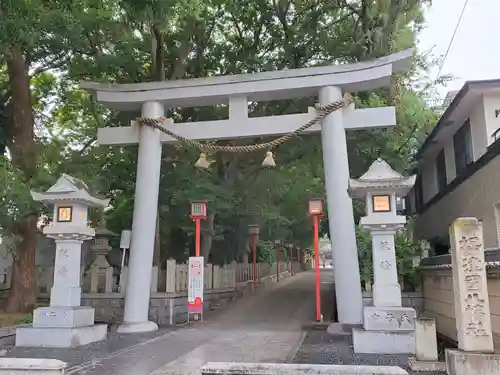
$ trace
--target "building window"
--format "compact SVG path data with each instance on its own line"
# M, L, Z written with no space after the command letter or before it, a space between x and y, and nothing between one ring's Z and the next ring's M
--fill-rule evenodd
M445 154L444 149L438 153L436 160L436 170L437 174L438 190L439 192L444 191L447 185L446 163Z
M424 204L423 197L423 186L421 176L418 175L416 179L414 190L415 194L415 206L417 213L422 209Z
M470 125L470 121L468 119L465 124L456 132L453 139L454 145L455 160L456 172L457 176L463 173L466 169L467 165L473 162L472 153L472 145Z

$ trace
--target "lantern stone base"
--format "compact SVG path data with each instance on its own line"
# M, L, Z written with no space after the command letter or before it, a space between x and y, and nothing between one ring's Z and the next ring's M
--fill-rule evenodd
M415 331L414 320L417 314L415 309L407 307L387 307L365 306L363 309L363 329L370 331Z
M84 327L66 328L47 328L27 327L17 328L16 333L16 346L21 347L42 347L65 348L73 348L89 344L93 342L105 340L107 336L107 324L98 324Z
M33 326L37 328L72 328L90 326L94 324L94 318L95 312L94 308L88 307L49 307L36 308L33 313Z
M472 352L467 352L455 349L448 349L445 351L446 361L446 370L449 375L469 375L473 374L490 375L496 375L500 374L500 354L491 354Z
M408 362L408 366L412 371L419 372L423 372L438 373L446 371L446 367L444 362L434 361L422 361L415 358L411 357Z
M105 340L107 336L107 325L103 324L99 325L94 325L94 309L90 307L43 307L35 310L33 316L33 327L21 327L16 329L16 346L29 347L46 347L69 348L77 347L98 341Z
M370 331L363 329L353 329L353 345L354 353L359 354L415 354L415 333L412 331Z
M416 313L415 309L406 307L389 307L365 306L363 309L363 328L357 328L353 329L353 343L355 354L415 354L416 349L414 320L416 317Z

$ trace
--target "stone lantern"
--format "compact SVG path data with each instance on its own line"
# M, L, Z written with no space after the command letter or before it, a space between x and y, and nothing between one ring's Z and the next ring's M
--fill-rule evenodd
M406 222L406 216L398 215L396 205L396 197L404 197L415 183L415 176L405 177L395 171L383 160L379 158L370 167L367 172L358 179L349 179L349 193L352 198L366 199L366 216L362 217L360 223L361 228L370 232L372 241L373 272L374 276L373 293L373 306L364 306L363 311L363 329L357 328L353 330L354 353L414 353L415 348L414 337L414 320L417 314L413 308L402 307L401 296L401 289L398 281L395 242L395 235L397 231L403 228Z
M102 273L105 281L104 291L102 292L109 293L113 292L112 288L113 276L113 267L111 266L106 258L107 254L113 249L109 245L109 238L110 238L116 235L106 227L106 222L104 212L102 212L99 226L95 230L95 236L94 243L91 247L92 254L95 254L95 258L90 267L91 269L91 287L90 285L91 292L98 292L99 279Z
M93 245L91 247L91 251L95 254L95 258L91 266L96 265L103 267L108 267L110 266L105 256L113 249L109 245L109 239L116 235L106 227L106 221L103 213L102 212L99 226L95 230L95 236Z
M109 200L91 194L87 185L82 181L64 173L51 188L43 193L31 192L33 200L55 205L52 223L44 228L43 232L46 236L55 240L56 250L53 285L50 296L50 306L38 308L33 312L33 326L18 328L16 334L16 346L45 347L74 347L105 339L107 335L107 325L94 325L94 308L81 306L81 287L80 274L82 242L94 238L95 231L87 225L88 207L104 207L108 205Z

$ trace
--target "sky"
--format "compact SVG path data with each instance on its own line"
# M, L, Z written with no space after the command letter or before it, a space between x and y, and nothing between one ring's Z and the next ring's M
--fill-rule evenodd
M498 42L500 38L500 0L469 0L452 45L442 69L442 74L452 74L457 78L445 87L438 89L439 94L444 96L447 91L458 89L468 80L475 80L500 78L500 50L496 49L500 47ZM464 4L466 0L433 0L433 4L426 13L426 29L420 34L418 48L422 51L433 49L433 54L437 56L444 54L450 42ZM437 67L430 77L435 78L438 72Z

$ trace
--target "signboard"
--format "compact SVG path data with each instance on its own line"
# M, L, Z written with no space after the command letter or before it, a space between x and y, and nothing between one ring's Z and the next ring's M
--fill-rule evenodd
M123 249L128 249L130 248L131 238L131 230L122 230L121 234L120 243L120 248Z
M203 257L190 257L188 267L189 267L188 274L188 321L189 319L189 315L193 314L194 321L202 318L203 308L204 280L204 261Z

